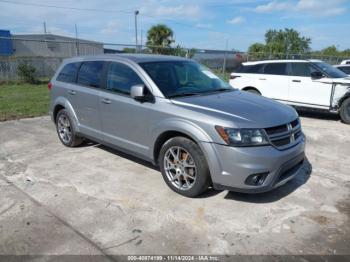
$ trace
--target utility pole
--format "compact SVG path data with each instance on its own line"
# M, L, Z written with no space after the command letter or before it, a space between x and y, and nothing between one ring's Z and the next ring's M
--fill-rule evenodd
M223 74L225 74L226 68L226 61L227 57L228 43L228 39L226 39L226 45L224 59L222 71Z
M79 50L78 35L77 26L75 23L75 31L76 45L76 55L79 56L79 52L80 54Z
M43 24L44 28L44 34L47 34L46 25L46 23L45 20Z
M137 53L138 45L138 37L137 22L137 16L139 13L138 9L137 11L136 9L134 13L135 14L134 18L135 16L135 50Z
M141 33L140 46L140 50L142 53L143 39L143 31L141 28Z

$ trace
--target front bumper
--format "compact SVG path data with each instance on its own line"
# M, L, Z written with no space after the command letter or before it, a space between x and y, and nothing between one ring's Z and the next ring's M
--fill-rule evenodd
M214 188L221 190L226 190L249 193L257 193L269 191L284 184L302 172L305 158L304 152L305 146L305 140L303 136L299 143L291 148L282 151L277 149L272 146L248 147L234 147L210 143L201 143L208 161ZM262 173L268 173L262 185L249 185L246 181L249 176Z

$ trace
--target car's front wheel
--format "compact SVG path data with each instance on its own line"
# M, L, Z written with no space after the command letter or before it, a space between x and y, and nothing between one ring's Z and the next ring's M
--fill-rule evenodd
M189 139L184 137L174 137L166 142L161 149L159 157L159 162L160 168L163 178L169 187L174 191L186 197L195 197L207 190L210 184L210 172L204 155L200 148L196 143Z
M342 121L347 124L350 124L350 97L348 98L344 101L343 102L340 109L340 116Z
M77 136L73 125L68 113L65 109L61 109L58 113L56 117L56 127L57 133L61 142L66 146L70 147L74 147L79 145L81 144L83 140L81 137Z

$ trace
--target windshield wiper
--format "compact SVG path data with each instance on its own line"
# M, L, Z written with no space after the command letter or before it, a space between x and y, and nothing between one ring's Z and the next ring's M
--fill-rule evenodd
M182 97L189 96L198 95L198 93L184 93L186 92L182 93L175 94L168 96L168 98Z
M219 89L204 91L206 92L203 92L201 93L206 94L210 93L209 94L213 93L222 92L232 91L235 89L229 88L219 88Z

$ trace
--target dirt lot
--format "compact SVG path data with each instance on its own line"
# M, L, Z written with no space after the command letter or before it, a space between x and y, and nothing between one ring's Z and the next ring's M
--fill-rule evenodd
M0 123L0 254L283 254L350 254L350 128L332 117L308 114L301 118L307 141L307 157L310 165L305 167L305 174L274 191L264 194L248 195L223 191L210 191L198 199L188 199L175 194L165 185L159 172L148 164L132 157L99 145L90 144L74 149L66 148L59 142L52 123L47 117L20 120Z

